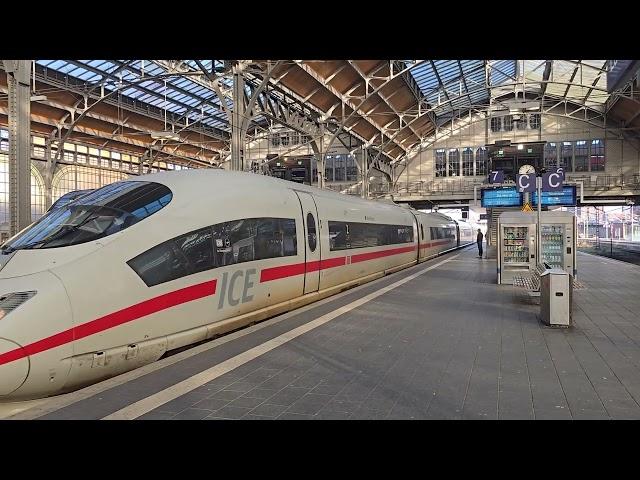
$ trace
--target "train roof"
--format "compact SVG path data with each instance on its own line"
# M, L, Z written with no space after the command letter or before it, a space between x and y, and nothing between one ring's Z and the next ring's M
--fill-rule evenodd
M127 181L145 181L161 183L165 185L175 192L186 191L192 191L194 186L210 179L212 188L222 190L226 189L240 193L244 191L246 195L258 195L274 190L288 189L307 192L319 197L347 200L353 204L368 205L374 203L378 205L405 209L400 205L389 200L381 201L370 199L363 199L356 196L346 195L330 190L292 182L274 177L247 172L230 171L217 168L209 169L193 169L189 170L160 172L127 178Z

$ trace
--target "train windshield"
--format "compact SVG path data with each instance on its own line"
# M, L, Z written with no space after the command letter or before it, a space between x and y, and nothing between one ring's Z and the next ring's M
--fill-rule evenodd
M111 184L94 191L65 206L51 210L35 223L19 234L6 242L2 247L1 252L7 254L19 249L36 249L69 246L96 240L123 230L149 216L166 206L172 200L172 191L164 185L152 182L124 181Z

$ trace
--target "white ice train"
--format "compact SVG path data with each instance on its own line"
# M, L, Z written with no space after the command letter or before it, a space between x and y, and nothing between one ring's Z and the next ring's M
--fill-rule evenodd
M157 360L166 353L292 309L412 265L472 241L473 231L443 215L422 213L390 203L364 200L264 176L210 169L153 174L110 184L52 211L5 243L0 256L0 401L38 398L69 391Z

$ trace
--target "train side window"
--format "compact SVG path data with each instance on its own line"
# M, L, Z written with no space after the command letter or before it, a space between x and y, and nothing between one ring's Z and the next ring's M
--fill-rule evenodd
M214 225L213 229L214 243L216 259L216 265L220 266L224 266L255 260L255 241L257 234L256 219L243 219ZM263 232L268 231L269 227L265 225L262 225Z
M421 235L421 239L424 240L424 231L423 226L424 225L420 224Z
M188 261L190 273L196 273L214 268L215 266L213 254L212 235L212 231L211 226L203 229L192 232L175 239L175 244L182 252Z
M296 227L294 219L267 218L258 218L226 222L193 231L164 242L146 251L127 262L149 287L185 276L215 268L254 260L297 255Z
M343 222L339 222L329 221L328 224L329 231L330 249L332 251L345 249L349 248L347 240L347 225Z
M187 259L177 247L173 240L169 240L148 250L127 262L138 275L140 276L147 286L153 286L185 276L190 273Z
M280 219L280 223L283 234L284 245L283 248L283 256L293 256L297 255L297 242L295 220L293 219Z
M308 243L310 251L313 252L315 251L317 243L316 230L316 226L314 217L312 213L308 213L307 218L307 229Z
M360 223L354 222L343 222L329 221L330 250L333 251L347 249L371 247L413 242L413 226Z

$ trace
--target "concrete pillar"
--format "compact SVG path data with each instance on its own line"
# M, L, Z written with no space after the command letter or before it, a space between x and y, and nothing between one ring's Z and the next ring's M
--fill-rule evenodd
M30 134L30 90L31 60L3 60L4 66L7 73L8 95L9 151L9 195L10 235L12 236L32 223L31 218L31 198L30 147L31 143Z
M244 94L244 79L241 68L239 64L233 64L233 109L231 117L231 156L231 170L240 171L244 170L244 146L243 123L245 113Z

